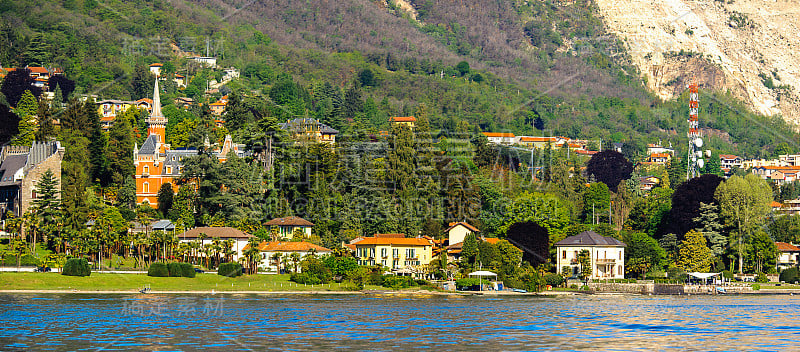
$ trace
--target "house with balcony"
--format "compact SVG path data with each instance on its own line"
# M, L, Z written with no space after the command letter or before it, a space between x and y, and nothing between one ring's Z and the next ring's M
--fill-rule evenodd
M334 144L336 141L336 136L339 132L339 131L313 118L297 118L283 123L279 123L279 127L287 132L295 141L315 141L321 143L325 143Z
M574 277L578 277L581 270L580 263L578 259L581 251L586 250L589 252L592 271L591 275L588 279L623 279L625 274L624 261L625 257L624 253L626 244L618 240L611 237L605 237L593 231L586 231L576 235L570 236L560 241L555 244L556 248L557 266L559 272L568 271Z
M237 261L243 256L243 252L248 244L248 242L253 236L235 228L229 227L199 227L185 231L178 235L179 242L186 243L194 241L199 241L202 248L206 244L211 243L216 239L223 240L232 240L233 244L231 250L235 251L233 259Z
M287 216L289 217L275 218L264 224L267 228L276 228L278 233L278 237L292 240L296 231L300 231L304 234L304 238L310 238L312 235L312 228L314 224L307 220L296 216Z
M738 156L734 155L720 154L720 165L722 170L728 174L732 168L739 168L741 169L743 165L744 159Z
M355 247L356 257L360 265L380 265L387 268L396 273L410 273L419 276L425 272L424 267L431 263L434 243L429 239L422 237L407 238L404 234L377 234L373 237L365 237L350 243Z

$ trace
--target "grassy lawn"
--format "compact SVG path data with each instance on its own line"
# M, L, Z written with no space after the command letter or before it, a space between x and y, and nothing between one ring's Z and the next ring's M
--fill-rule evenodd
M225 277L214 274L198 274L195 278L163 277L150 277L145 274L129 274L93 273L88 277L79 277L65 276L58 273L22 273L6 272L0 274L0 287L9 290L82 290L132 291L137 290L149 284L152 291L230 291L338 291L345 290L345 284L334 283L322 285L309 286L299 285L289 281L289 275L249 275L232 278ZM364 289L387 289L382 287L367 285Z

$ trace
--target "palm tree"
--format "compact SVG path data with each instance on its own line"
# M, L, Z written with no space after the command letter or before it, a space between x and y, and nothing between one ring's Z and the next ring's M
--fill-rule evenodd
M258 260L256 259L260 256L260 251L258 247L260 240L256 237L251 237L248 241L248 248L243 251L243 255L247 258L248 264L248 272L252 274L257 272L257 266Z
M212 248L214 251L215 260L216 266L219 266L220 262L220 253L222 249L222 243L219 237L214 237L212 240Z
M225 262L231 262L233 261L233 257L236 253L236 251L232 250L235 243L235 240L231 239L227 239L222 242L222 245Z
M278 274L281 274L281 267L280 269L281 259L282 255L280 253L276 252L271 256L276 266L276 270Z
M296 273L297 273L298 263L299 263L301 258L299 254L300 253L294 252L292 254L291 252L290 258L293 263L293 272Z

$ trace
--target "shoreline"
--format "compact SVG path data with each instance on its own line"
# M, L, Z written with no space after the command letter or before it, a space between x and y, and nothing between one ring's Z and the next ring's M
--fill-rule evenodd
M718 296L713 294L663 294L659 295L624 292L549 291L524 293L488 291L478 292L456 291L402 291L380 290L347 291L337 290L281 291L231 290L222 291L212 290L176 290L150 291L145 294L135 290L64 290L60 289L56 290L26 289L15 290L11 289L1 289L0 294L138 294L142 295L161 294L171 295L176 294L215 295L237 295L244 294L267 295L374 295L400 296L404 295L423 296L516 296L520 297L529 296L551 297L585 295L616 296ZM719 296L773 295L800 295L800 289L764 289L756 291L723 294Z

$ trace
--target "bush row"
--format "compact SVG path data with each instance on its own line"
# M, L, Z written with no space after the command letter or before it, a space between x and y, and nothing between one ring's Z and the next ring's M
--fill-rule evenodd
M148 269L148 276L155 277L186 277L191 278L195 277L194 267L188 263L178 263L176 262L167 264L159 262L152 263Z
M218 271L218 275L230 277L234 277L241 276L243 271L242 267L239 263L231 262L227 262L229 263L224 263L219 266Z

